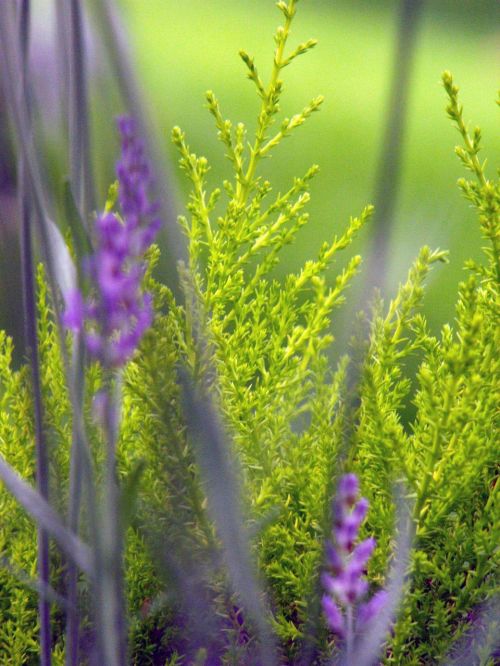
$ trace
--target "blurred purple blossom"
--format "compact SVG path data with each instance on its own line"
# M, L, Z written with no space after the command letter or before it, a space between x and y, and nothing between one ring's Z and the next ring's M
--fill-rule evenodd
M119 188L118 192L122 218L113 212L104 212L96 218L94 233L94 253L85 261L85 267L90 278L94 293L86 300L79 289L65 295L66 300L65 325L72 330L80 330L85 326L85 340L88 351L106 367L120 367L130 358L152 321L153 313L151 296L141 291L141 283L144 272L144 254L153 241L161 225L158 203L150 201L149 193L152 185L152 177L150 165L144 154L144 146L137 136L137 126L134 118L122 117L117 120L121 139L121 157L116 166Z
M343 639L352 639L352 634L361 632L384 606L387 594L383 590L377 593L368 601L361 603L368 591L368 583L364 576L368 562L376 546L375 538L370 537L355 545L360 527L366 516L368 509L368 501L364 498L357 499L359 492L359 483L355 474L347 474L340 478L333 506L334 523L332 533L332 540L326 543L326 569L321 578L325 593L322 599L322 606L329 628Z

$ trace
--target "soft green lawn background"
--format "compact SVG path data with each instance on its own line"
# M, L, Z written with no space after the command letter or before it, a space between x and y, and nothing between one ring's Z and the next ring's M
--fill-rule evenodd
M315 253L321 242L340 230L348 218L372 200L376 164L382 134L395 34L397 3L360 0L345 2L302 0L295 21L292 43L312 37L319 39L319 46L285 71L284 114L296 113L314 96L321 93L327 98L322 110L281 147L266 167L277 189L284 189L294 176L303 173L312 162L322 167L312 187L311 220L287 255L288 263L278 270L284 272ZM466 116L483 128L485 151L494 167L500 144L495 103L498 76L496 18L500 18L497 3L461 0L429 2L423 18L414 69L403 176L397 215L397 225L390 241L392 283L395 287L423 243L450 249L452 265L435 270L427 302L427 312L434 326L453 316L455 286L461 277L464 258L478 254L480 243L477 226L454 183L463 173L452 150L458 137L444 113L445 97L439 81L442 70L450 69L461 87ZM254 56L262 75L269 71L273 48L272 34L281 17L272 0L123 0L126 21L133 41L135 57L142 84L154 114L163 129L166 149L176 159L167 139L172 125L179 124L187 133L192 150L207 156L212 166L211 181L217 185L230 171L204 103L204 90L214 89L226 117L254 126L258 100L237 53L241 47ZM181 174L175 169L181 200L186 188ZM355 250L363 252L369 235L365 233Z

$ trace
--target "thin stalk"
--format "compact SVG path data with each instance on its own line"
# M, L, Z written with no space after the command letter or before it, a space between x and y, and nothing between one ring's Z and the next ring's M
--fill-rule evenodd
M50 585L44 586L39 579L34 579L23 570L13 566L9 558L8 558L0 554L0 566L7 571L25 587L34 591L41 597L52 603L57 604L62 610L68 610L68 603L67 599L57 592Z
M275 663L272 654L274 650L273 642L267 622L267 615L251 565L243 522L237 503L236 479L228 462L229 453L219 432L211 426L219 421L215 408L206 400L202 400L190 382L185 382L185 397L195 411L205 417L203 452L206 456L200 464L203 476L210 488L210 469L215 466L210 458L220 456L222 467L211 499L219 499L222 494L230 500L222 505L215 501L214 518L229 561L228 566L235 590L241 594L249 608L249 613L255 621L262 639L262 664ZM142 125L144 137L148 138L148 122L139 88L131 64L128 49L124 39L126 32L112 0L94 0L93 4L106 48L114 67L122 95L132 113ZM161 180L160 199L168 234L166 262L169 267L169 282L175 298L181 303L183 295L179 277L175 270L179 259L186 258L186 248L177 226L173 212L170 179L165 163L158 155L158 144L149 140L146 147L153 158L157 175ZM196 430L195 417L189 412L188 423Z
M352 662L353 647L354 635L354 627L353 608L351 604L348 604L346 611L346 664L350 665Z
M261 155L260 150L265 139L265 133L269 126L270 117L266 112L271 96L275 90L279 75L283 65L283 54L290 31L290 27L295 13L291 12L287 15L283 29L283 35L276 49L270 81L265 98L263 99L259 116L259 124L254 145L252 148L248 167L244 177L244 183L238 181L235 198L239 206L244 206L246 202L251 184L254 178L256 169ZM260 118L266 118L266 121L260 122Z
M41 494L21 477L5 460L0 453L0 477L6 488L37 524L41 525L53 538L67 556L73 559L80 569L93 578L93 569L91 565L91 552L87 545L85 544L64 525L59 515Z
M75 418L72 425L72 444L70 460L69 511L68 509L69 527L74 533L78 533L82 490L82 473L83 469L82 452L84 445L80 438L79 429ZM78 658L79 617L78 608L78 571L75 565L69 560L67 571L67 587L68 605L66 635L66 666L78 666ZM84 350L83 337L79 331L75 334L73 346L73 367L75 371L75 376L82 378L75 386L76 401L83 406L85 376L83 370Z
M391 85L385 127L376 178L374 202L375 212L373 224L374 231L371 250L368 256L366 271L366 283L371 293L372 287L379 287L383 292L386 285L389 250L388 242L394 225L394 220L401 175L405 132L407 119L407 108L411 82L412 68L417 40L419 22L425 0L401 0L397 34L397 42L394 54Z
M68 0L69 7L66 15L68 20L67 31L69 38L69 84L70 98L69 130L71 183L84 225L88 226L90 212L95 209L93 180L90 159L90 139L89 116L86 69L85 64L85 48L80 0Z
M14 5L10 3L0 4L0 53L8 99L10 100L12 122L16 131L21 156L23 161L47 270L47 276L52 298L64 369L69 391L77 437L76 441L81 445L83 479L86 483L89 511L89 521L94 550L93 557L93 576L97 588L102 575L101 567L102 563L100 539L98 528L98 516L96 492L92 477L92 467L89 447L85 430L82 408L78 398L79 377L70 363L62 321L58 285L62 286L61 263L64 259L56 253L59 248L57 231L47 214L47 206L40 165L34 146L28 116L26 101L17 84L20 69L18 49L15 39L15 22ZM62 533L58 525L53 525L53 535L57 534L66 554L73 558L81 569L88 572L77 549L79 542L73 539L73 533ZM20 483L9 467L1 465L5 477L11 479L10 489L21 502L29 489L18 487ZM38 522L44 517L30 498L30 512ZM65 270L70 271L71 267L64 265Z
M106 664L120 666L126 663L127 650L126 641L125 605L123 591L123 545L122 524L120 508L120 494L117 473L116 456L119 416L117 381L109 371L103 395L103 431L106 443L106 466L103 513L103 540L104 576L102 582L102 626L101 636L105 644L101 647L105 650Z
M95 201L90 152L90 140L89 111L83 26L80 2L76 0L64 0L59 3L58 14L59 24L64 30L66 56L69 64L61 63L67 77L65 82L69 100L68 119L69 157L71 184L83 223L87 229L91 212L95 207ZM80 437L77 424L74 419L70 465L69 523L72 530L78 533L82 486L82 448L84 444ZM78 572L75 566L69 561L67 575L68 598L74 611L70 611L67 616L66 639L66 666L74 666L78 665L78 646L79 624L78 603ZM83 405L85 375L84 370L84 346L81 332L74 335L73 350L73 364L75 379L75 398L79 405Z
M27 180L24 160L20 158L18 166L19 176L19 188L18 192L21 217L21 253L25 342L27 354L30 361L34 407L36 466L36 486L43 499L49 499L49 459L44 427L44 416L38 347L35 282L31 225L32 209L28 189L26 185ZM51 604L47 597L39 594L38 601L38 609L40 625L40 662L42 666L51 666L51 629L50 614ZM21 58L22 88L28 105L28 90L26 85L28 61L30 10L30 0L23 0L20 6L19 27L19 41ZM38 571L40 587L44 589L50 586L49 534L39 524L37 529L38 541Z
M179 230L175 204L177 197L169 167L162 155L160 142L152 140L158 133L144 103L144 98L131 61L127 38L127 31L115 3L111 0L92 0L96 16L96 23L102 34L102 40L114 69L121 95L130 112L138 121L147 152L153 161L155 175L159 183L156 194L161 204L161 210L167 233L167 242L162 244L162 266L174 295L178 301L182 302L182 294L176 268L179 260L186 260L187 256L185 240Z
M214 522L225 551L225 561L233 587L245 605L248 615L255 624L259 638L260 663L264 666L273 666L276 662L276 653L273 636L268 623L269 612L265 604L251 556L248 531L245 527L239 499L238 481L226 440L226 435L220 418L205 387L200 382L196 388L187 376L181 374L180 379L185 390L184 397L184 408L187 418L188 433L193 443L196 458L206 490L209 514Z
M65 135L69 135L69 127L68 120L70 115L68 101L70 97L70 90L69 83L70 79L69 62L69 37L67 29L67 9L66 4L67 0L54 0L56 8L55 18L56 22L56 38L57 60L59 88L59 107L60 119L62 124L61 128Z
M47 444L45 435L39 359L37 347L38 343L36 327L36 302L33 272L34 268L30 220L31 216L30 206L26 196L24 181L24 167L20 161L19 195L21 211L21 257L23 284L23 304L25 323L25 341L27 355L30 361L34 404L36 465L37 489L44 498L49 499L49 466ZM42 666L49 665L51 660L50 602L46 599L39 597L40 635L40 658ZM44 587L50 583L49 537L45 530L38 526L38 564L40 584Z

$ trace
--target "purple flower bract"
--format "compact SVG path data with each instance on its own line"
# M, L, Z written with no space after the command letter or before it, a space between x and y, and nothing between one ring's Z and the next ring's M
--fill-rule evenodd
M144 254L153 241L161 225L158 203L150 201L150 193L152 182L151 167L145 156L143 143L138 139L136 122L130 117L122 117L117 120L121 139L121 156L116 166L119 188L120 218L115 212L104 212L96 218L93 242L94 250L92 255L86 259L86 268L93 288L91 297L85 300L79 290L65 295L66 303L64 322L67 327L74 330L85 328L85 340L89 352L101 362L104 367L120 367L130 358L152 321L153 313L151 295L142 292L141 283L144 272Z

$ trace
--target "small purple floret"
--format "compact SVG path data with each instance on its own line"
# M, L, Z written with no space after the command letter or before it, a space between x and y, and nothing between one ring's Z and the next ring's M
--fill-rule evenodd
M84 300L81 292L77 290L65 295L66 307L63 321L66 327L73 330L85 329L85 340L88 351L106 367L118 367L123 365L133 354L145 332L151 326L153 315L151 295L142 293L141 284L144 273L144 254L153 241L161 225L158 202L150 202L152 178L150 165L144 154L144 145L137 137L137 126L132 118L122 117L117 120L121 139L121 156L116 166L119 188L119 200L122 217L112 212L103 212L95 221L93 254L86 259L85 267L94 291L92 298Z
M364 576L368 562L376 546L375 538L370 537L356 545L360 527L366 517L369 505L365 498L358 499L359 483L355 474L348 474L340 478L333 506L334 525L332 531L332 540L326 543L326 560L327 570L321 576L322 586L326 593L322 599L322 606L329 628L343 639L350 631L341 609L349 610L355 624L351 629L359 633L381 609L385 604L387 595L385 591L377 592L368 602L360 603L366 596L369 586Z
M84 301L81 293L77 288L65 294L66 308L63 317L63 323L65 327L76 332L82 328L84 319L85 307Z
M359 482L357 476L352 472L341 477L338 484L337 495L337 500L352 506L356 501L359 490Z
M345 623L343 615L333 599L327 595L322 596L322 606L329 628L342 638L345 638Z

